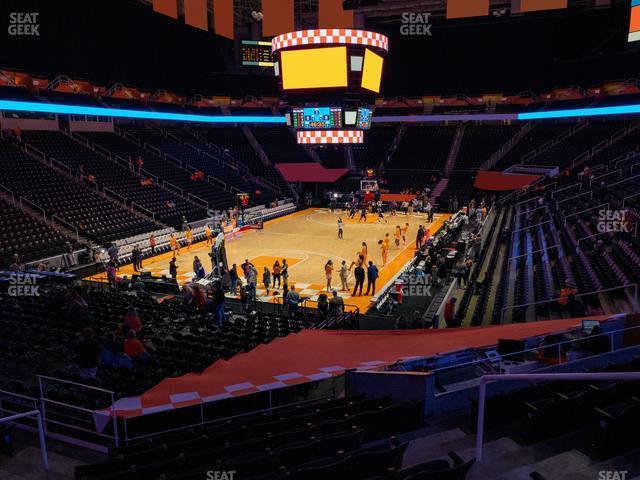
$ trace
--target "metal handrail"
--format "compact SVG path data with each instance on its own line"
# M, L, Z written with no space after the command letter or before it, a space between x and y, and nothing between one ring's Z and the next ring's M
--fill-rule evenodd
M334 395L325 395L320 397L276 406L252 411L215 419L205 421L203 413L202 404L200 409L201 421L182 426L151 433L129 437L127 427L129 417L123 417L124 427L124 440L127 442L143 439L174 432L186 430L196 427L225 422L237 418L252 416L261 413L269 412L271 414L274 410L278 410L297 405L304 405L326 399L334 398ZM269 390L269 395L271 395L272 390ZM289 385L293 387L296 385Z
M169 182L165 180L164 179L162 185L165 187L178 192L182 196L184 196L184 192L181 188L176 186Z
M126 198L107 187L103 187L103 192L106 194L112 195L110 196L116 197L122 201L122 203L126 205Z
M142 146L145 150L151 151L157 155L161 157L162 157L162 152L156 147L146 142L144 142Z
M511 236L513 237L515 234L525 230L528 230L537 227L547 224L551 223L554 221L552 220L548 220L543 222L542 222L525 227L523 227L513 231Z
M633 330L640 329L640 325L634 325L636 326L627 327L581 338L566 340L524 349L520 351L506 354L500 356L500 363L507 357L519 357L527 353L532 353L544 349L549 349L563 345L567 345L577 343L585 340L603 336L611 337L611 341L610 343L613 347L613 335ZM438 373L444 371L462 367L466 367L489 362L494 362L496 361L488 357L456 364L448 365L431 370L432 373ZM580 320L583 317L576 317L576 321ZM506 373L502 375L510 375ZM424 357L428 359L429 357Z
M528 214L536 211L542 209L547 208L547 205L543 205L523 212L517 213L514 216L514 218L520 217L520 216Z
M623 174L622 168L617 170L611 171L605 174L601 175L597 177L591 178L590 181L589 185L590 187L593 183L595 181L613 174L618 173L619 173L619 176L622 176Z
M187 198L192 200L198 203L201 203L205 205L208 210L209 208L209 202L189 192Z
M591 199L593 196L593 192L591 191L589 192L585 192L560 200L556 202L556 207L558 207L561 203L575 199L581 197L585 195L590 195Z
M70 175L72 174L72 169L67 165L59 161L52 157L49 157L50 164L53 166L55 164L59 168L65 171Z
M141 173L148 177L153 178L156 184L160 183L159 182L159 178L155 175L144 169L140 169Z
M633 283L609 288L574 295L577 298L589 295L594 295L611 291L623 289L634 288L634 314L638 309L638 284ZM556 302L565 297L557 297L552 299L509 306L506 306L502 308L500 324L503 324L505 311L518 308L531 306L548 303Z
M44 430L41 413L37 410L30 411L0 418L0 424L14 421L22 418L35 416L37 421L37 425L39 437L40 446L42 457L43 466L45 470L49 470L49 465L48 456L45 437Z
M134 202L131 202L131 208L135 210L135 209L142 210L141 214L142 213L143 213L149 216L154 220L155 220L155 213L138 204Z
M555 195L556 194L569 189L574 188L577 186L581 188L579 189L582 189L582 184L579 182L578 182L571 185L555 190L551 193L551 195L552 199Z
M110 405L107 410L112 414L114 413L115 395L114 391L72 381L44 375L37 375L39 384L43 419L46 425L46 406L47 402L56 405L94 415L96 411L79 406L57 401L46 397L43 381L48 381L57 382L106 394L110 397ZM85 429L76 425L66 424L57 420L49 420L53 423L60 424L75 430L82 431L113 439L115 447L118 448L120 443L120 438L118 428L118 422L114 418L113 425L113 436L103 434Z
M0 190L2 190L9 195L10 195L14 204L16 203L15 196L14 192L10 189L2 184L0 184Z
M640 195L640 192L638 192L638 193L630 195L624 198L623 197L622 205L623 210L625 207L626 200L636 197L639 195Z
M607 186L608 189L615 186L637 178L640 177L640 174L630 177L626 178L623 179L608 185Z
M544 374L520 374L498 375L485 375L480 378L477 428L476 445L476 462L482 461L484 429L484 417L486 393L486 384L493 381L589 381L597 381L618 380L623 381L636 380L640 380L640 372L596 372L594 373L566 373Z
M594 210L603 207L607 208L609 207L609 203L602 203L602 204L579 211L565 216L564 219L564 226L568 225L567 224L567 219L571 217L573 217L579 215L588 211Z
M217 183L217 184L222 186L223 190L227 191L227 187L226 183L221 180L217 179L217 178L210 175L207 175L207 179L209 183Z
M66 227L67 228L75 232L77 239L79 239L79 229L71 224L65 220L55 215L52 215L52 223L59 223Z
M94 142L92 145L93 150L106 156L110 159L112 159L112 153L108 150L100 145Z
M25 144L25 150L27 151L31 151L37 155L39 155L42 160L46 160L47 157L45 153L29 144Z
M115 154L113 158L114 158L117 163L121 163L125 168L130 169L131 169L132 165L131 161L126 159L121 156L117 154Z
M133 135L127 131L123 131L122 134L123 137L131 141L139 146L143 145L141 140ZM120 132L120 128L115 131Z
M46 218L46 213L45 209L44 209L23 196L22 195L19 199L21 207L23 203L23 202L28 204L27 205L31 208L32 208L40 210L45 220Z
M553 244L555 245L548 246L544 248L533 251L529 253L525 253L517 256L513 256L508 258L508 265L512 262L510 261L517 259L530 256L530 255L534 255L538 253L545 252L548 250L555 249L553 248L558 248L561 246L558 244Z
M164 159L169 161L171 163L180 168L184 168L184 163L175 157L167 153L164 153ZM158 150L158 154L161 155L159 149L155 149Z

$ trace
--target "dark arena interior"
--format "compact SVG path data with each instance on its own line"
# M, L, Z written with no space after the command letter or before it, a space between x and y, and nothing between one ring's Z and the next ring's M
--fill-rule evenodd
M0 12L0 480L640 480L640 236L640 0L2 0Z

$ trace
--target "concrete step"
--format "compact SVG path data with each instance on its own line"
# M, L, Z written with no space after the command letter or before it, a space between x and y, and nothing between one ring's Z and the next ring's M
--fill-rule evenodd
M483 462L491 462L497 458L517 451L522 449L522 446L509 437L502 437L492 441L486 442L483 446ZM458 449L454 450L463 460L467 461L475 457L476 451L474 446L462 449Z
M4 469L0 468L0 478L3 480L27 480L23 477L22 477L15 475L8 471Z
M456 444L465 447L469 447L469 442L473 442L475 437L468 435L459 428L446 430L410 441L403 459L403 468L408 467L434 459L439 458L448 451L452 450L456 450Z
M628 478L640 474L640 464L625 456L619 456L591 465L577 471L568 473L563 476L566 480L589 480L603 478L616 478L613 476L607 477L605 473L603 477L601 473L602 472L626 472L625 477ZM620 480L622 480L623 476L619 476Z
M49 471L45 471L42 462L41 450L37 447L26 447L18 452L12 457L4 457L0 458L0 479L5 480L4 472L12 476L6 477L10 480L64 480L73 479L74 467L82 462L54 452L48 452L49 464Z
M530 473L535 471L547 478L551 479L568 478L566 475L571 472L575 472L593 464L592 460L587 456L577 450L569 450L569 451L561 453L539 461L531 463L509 471L497 477L498 480L530 480Z
M496 455L489 459L485 458L480 462L476 462L466 479L468 480L480 480L493 479L497 478L504 473L517 468L535 463L553 456L557 452L552 448L545 444L537 444ZM466 461L469 457L463 457Z

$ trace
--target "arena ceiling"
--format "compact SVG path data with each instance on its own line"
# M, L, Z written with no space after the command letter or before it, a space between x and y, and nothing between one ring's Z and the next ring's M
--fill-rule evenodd
M427 12L436 18L445 15L447 0L344 0L345 8L352 10L356 13L356 21L363 22L370 24L377 20L383 21L400 17L403 12ZM262 5L262 0L234 0L236 25L248 25L259 22L252 13L261 11ZM317 16L318 6L318 0L295 0L296 20L300 29L313 24ZM606 8L615 3L625 2L627 0L569 0L569 8L583 10L597 8ZM511 0L490 0L490 15L500 17L510 15L511 9ZM183 16L183 8L184 0L178 0L178 13ZM138 0L143 3L151 6L152 0ZM212 2L209 2L209 10L213 13Z

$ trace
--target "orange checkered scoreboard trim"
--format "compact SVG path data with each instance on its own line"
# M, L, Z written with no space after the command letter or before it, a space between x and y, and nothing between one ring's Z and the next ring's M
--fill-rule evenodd
M302 46L330 44L343 44L364 45L388 51L388 38L384 35L378 33L360 30L350 29L314 29L291 32L274 37L272 41L272 52L287 48Z
M364 139L363 131L353 130L317 130L313 131L297 131L297 142L300 144L346 144L363 143Z

